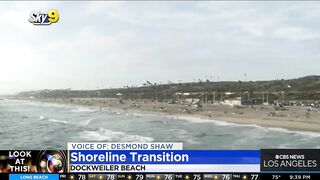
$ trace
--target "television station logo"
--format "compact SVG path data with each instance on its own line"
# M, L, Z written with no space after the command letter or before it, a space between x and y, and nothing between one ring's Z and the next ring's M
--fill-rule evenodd
M33 11L30 13L30 17L29 22L35 25L51 25L53 23L57 23L59 19L59 14L57 10L51 9L53 10L49 10L48 13L44 13L39 11Z

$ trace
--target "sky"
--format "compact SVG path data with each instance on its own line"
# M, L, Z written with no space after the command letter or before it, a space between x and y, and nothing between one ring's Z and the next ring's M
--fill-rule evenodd
M104 2L63 2L0 2L0 94L11 94L23 91L46 89L58 89L62 88L81 89L91 89L130 86L140 86L148 80L153 83L165 83L169 80L186 82L202 80L218 81L231 80L237 81L282 79L296 78L309 75L320 75L320 2L226 2L221 1L205 2L180 1L176 2L154 1L148 1L126 2L122 1ZM58 22L49 26L35 26L28 21L31 11L38 10L45 13L51 9L57 9L61 17Z

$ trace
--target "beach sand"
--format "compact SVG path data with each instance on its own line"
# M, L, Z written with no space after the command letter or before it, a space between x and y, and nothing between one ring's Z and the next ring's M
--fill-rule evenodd
M39 101L47 103L54 103L76 105L84 106L103 111L119 111L135 113L157 113L160 115L180 116L194 118L217 120L240 124L250 124L267 127L283 128L285 129L297 131L303 131L320 132L320 112L308 110L308 107L288 106L285 107L280 110L275 108L273 105L262 105L234 107L226 105L214 104L204 104L200 111L195 109L189 104L170 104L162 102L154 102L146 100L142 101L124 101L123 103L119 103L116 99L106 98L73 98L61 99L49 98L47 99L24 99L31 101Z

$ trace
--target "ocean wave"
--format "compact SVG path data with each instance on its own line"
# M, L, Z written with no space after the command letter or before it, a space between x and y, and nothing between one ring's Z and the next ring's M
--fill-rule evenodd
M159 117L159 115L158 114L146 113L131 113L131 115L139 117L139 116L146 117Z
M94 119L87 119L89 120L82 121L79 123L81 126L85 126L90 124L93 120Z
M150 137L146 137L137 135L130 135L123 133L125 132L114 131L102 128L101 128L96 131L85 131L81 132L80 137L86 140L92 141L110 141L129 142L152 142L154 139Z
M185 120L194 123L213 123L220 126L236 126L247 127L251 127L260 128L261 126L254 124L239 124L225 121L219 120L208 119L197 117L179 116L168 116L166 117L178 120Z
M181 116L168 116L166 117L171 118L179 120L185 120L194 123L213 123L220 126L231 126L246 127L250 127L262 129L268 131L273 131L290 134L294 134L303 136L314 137L320 137L320 133L316 132L306 131L301 131L291 130L283 128L275 127L266 127L255 124L240 124L223 121L217 120L207 119L195 117Z
M168 130L174 134L174 136L175 136L179 138L179 141L183 141L189 144L199 144L199 142L193 139L195 138L193 137L200 138L202 137L196 136L200 134L194 135L190 134L187 130L183 129L175 128L173 128Z
M186 142L189 144L199 144L201 143L197 141L190 138L185 141Z
M121 112L119 111L108 111L107 113L111 115L121 115Z
M95 112L97 111L92 109L80 107L79 108L73 109L72 108L71 112Z
M67 124L68 122L67 121L55 119L48 119L48 121L53 122Z
M314 138L316 138L320 137L320 133L308 131L301 131L289 130L284 128L270 127L263 127L266 128L272 131L276 131L285 133L296 134L302 136L306 136Z
M52 118L48 118L44 116L41 115L39 118L39 120L47 120L51 122L63 123L66 124L71 124L83 126L89 125L93 120L93 119L84 120L84 121L69 122L65 120L61 120Z

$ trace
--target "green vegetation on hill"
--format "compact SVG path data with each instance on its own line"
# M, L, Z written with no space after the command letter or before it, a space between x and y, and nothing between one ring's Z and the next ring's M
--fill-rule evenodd
M249 98L264 99L268 96L269 102L285 98L287 100L320 100L320 76L307 76L301 78L284 80L284 79L279 80L261 81L248 81L244 82L240 81L230 81L212 82L208 81L202 82L176 83L162 84L154 84L149 82L140 87L112 88L114 89L84 90L47 90L23 92L19 93L18 96L27 97L33 96L39 98L84 98L88 97L92 98L105 97L113 98L120 97L124 99L142 99L163 100L174 99L178 97L177 93L191 93L192 98L202 98L205 93L207 99L213 99L226 98L226 92L229 92L228 98L237 97Z

